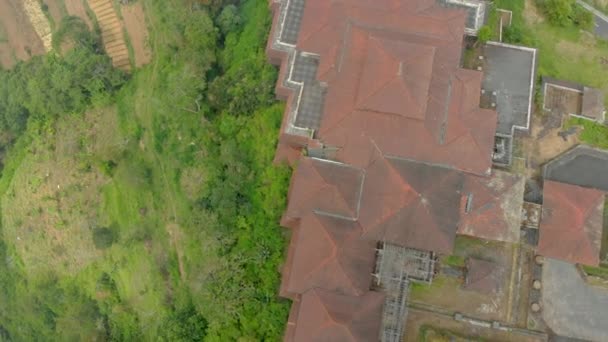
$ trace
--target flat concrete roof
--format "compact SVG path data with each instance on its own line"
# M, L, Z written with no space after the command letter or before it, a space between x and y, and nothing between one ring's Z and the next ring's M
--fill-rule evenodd
M494 42L488 42L484 48L485 66L482 88L486 91L496 92L496 107L498 114L498 121L497 134L512 136L514 129L529 130L529 125L534 82L536 55L535 49Z
M542 307L543 317L548 326L558 335L593 341L604 341L608 333L608 316L605 311L608 306L608 290L592 287L585 282L577 270L575 265L546 257L542 269Z
M544 168L544 178L565 183L608 191L608 160L608 151L601 150L583 145L579 145L546 164Z

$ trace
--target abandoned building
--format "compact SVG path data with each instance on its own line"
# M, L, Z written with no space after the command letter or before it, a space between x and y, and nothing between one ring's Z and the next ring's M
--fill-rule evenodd
M510 243L519 242L525 181L522 176L492 169L497 134L510 138L515 127L528 128L536 51L495 44L488 76L481 71L463 69L461 59L464 36L476 32L485 18L485 1L466 0L269 0L275 17L267 47L268 60L281 67L275 94L287 102L274 161L290 163L294 168L288 195L288 203L280 224L291 229L291 238L283 271L280 295L293 301L285 336L286 341L342 340L347 341L400 341L403 337L408 309L407 302L411 282L432 284L437 256L452 254L457 234ZM504 278L504 272L485 260L469 260L466 288L478 291L501 291L497 279ZM509 70L499 62L517 53L521 69L510 75L513 82L506 84L496 79ZM496 97L497 109L480 107L482 84ZM540 229L557 229L548 218Z

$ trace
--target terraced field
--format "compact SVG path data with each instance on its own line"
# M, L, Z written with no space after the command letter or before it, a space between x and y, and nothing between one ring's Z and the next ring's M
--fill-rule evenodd
M128 49L125 41L122 24L115 9L111 0L89 0L88 2L90 7L94 12L102 31L102 38L106 52L112 60L114 66L125 71L130 71L131 67Z

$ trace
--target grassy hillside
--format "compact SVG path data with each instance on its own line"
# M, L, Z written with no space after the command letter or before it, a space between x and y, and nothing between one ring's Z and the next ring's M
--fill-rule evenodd
M271 165L283 107L273 101L272 91L277 72L265 62L263 50L271 18L265 1L248 0L226 11L220 1L209 6L178 0L142 0L147 15L154 61L135 73L116 94L95 102L88 109L40 119L31 114L25 130L8 153L0 182L2 238L0 245L0 335L12 340L210 340L279 340L288 314L288 303L277 298L279 272L286 241L278 224L283 205L290 170Z

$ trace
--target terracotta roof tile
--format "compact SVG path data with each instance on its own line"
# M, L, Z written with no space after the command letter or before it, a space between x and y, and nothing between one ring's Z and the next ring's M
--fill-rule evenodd
M364 342L377 340L379 335L384 295L377 292L368 292L362 296L354 296L342 295L319 289L309 291L302 295L293 338L293 342L340 341L349 341Z
M358 216L361 186L364 176L362 170L344 164L313 158L303 157L300 161L292 177L292 181L288 197L288 206L283 219L283 225L290 225L291 221L296 220L314 210L323 212L342 217L354 218Z
M417 162L383 156L378 152L376 157L366 169L366 181L363 188L360 217L359 221L364 232L364 237L373 240L390 242L402 246L431 251L448 253L452 251L460 213L461 190L464 178L460 172L445 168Z
M551 181L545 181L543 192L543 206L538 249L538 254L574 263L579 263L587 265L598 265L602 233L604 202L605 197L602 191Z
M317 287L335 291L344 294L359 295L368 291L371 283L375 257L375 242L360 239L361 229L356 222L312 213L301 219L299 226L292 237L294 248L290 274L283 278L285 292L302 294L309 289Z

